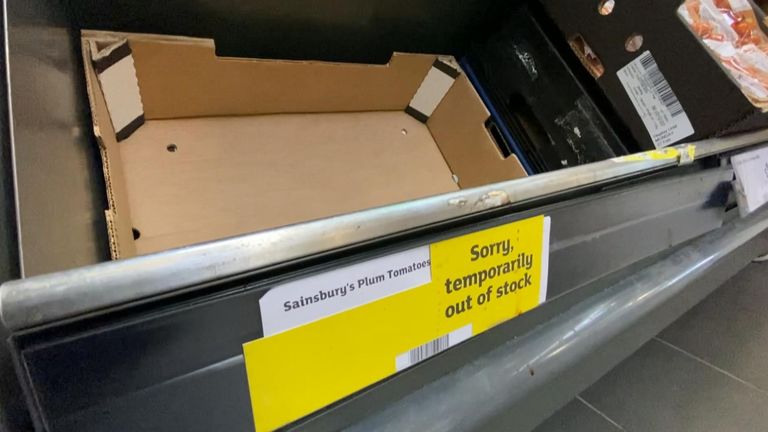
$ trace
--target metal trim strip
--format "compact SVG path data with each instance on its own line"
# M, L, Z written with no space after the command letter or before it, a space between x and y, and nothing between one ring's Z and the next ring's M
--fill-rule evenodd
M607 160L519 179L289 226L123 260L114 261L5 283L0 287L0 319L9 329L18 330L142 299L168 294L187 287L247 272L435 223L442 222L490 209L545 197L678 165L680 159L637 159L623 161ZM768 141L768 130L721 138L716 138L678 146L681 152L690 150L690 145L695 145L696 159Z

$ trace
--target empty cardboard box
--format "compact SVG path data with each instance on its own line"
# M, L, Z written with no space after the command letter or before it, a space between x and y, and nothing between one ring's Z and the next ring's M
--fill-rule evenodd
M108 196L107 225L113 258L123 258L409 200L524 176L524 171L514 156L504 158L483 124L490 115L466 77L450 58L431 55L395 53L386 65L225 58L217 57L213 40L178 37L84 31L82 45L94 130L101 152Z

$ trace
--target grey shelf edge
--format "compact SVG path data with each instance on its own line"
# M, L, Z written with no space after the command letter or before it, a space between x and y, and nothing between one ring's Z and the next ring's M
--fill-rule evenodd
M350 431L434 431L507 430L522 431L531 429L605 373L742 268L758 253L768 250L768 205L746 218L733 220L722 227L695 240L663 260L658 261L586 299L519 338L510 340L484 355L389 405L380 407L377 413L346 429Z
M593 186L620 179L692 162L689 151L694 147L696 159L739 149L768 141L768 129L724 138L710 139L676 146L679 156L667 158L634 158L602 161L524 178L294 225L128 259L109 262L4 283L0 288L0 318L8 329L18 330L138 300L167 294L183 288L239 274L416 228L516 203L543 198L567 191Z

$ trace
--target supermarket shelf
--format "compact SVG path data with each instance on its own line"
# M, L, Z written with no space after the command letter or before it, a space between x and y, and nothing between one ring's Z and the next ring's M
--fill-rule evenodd
M548 299L545 304L462 345L294 425L313 430L327 430L347 426L499 346L551 320L624 277L657 260L670 250L722 226L726 194L732 172L729 167L704 168L693 164L629 185L526 210L491 212L480 218L424 229L308 261L193 286L169 296L147 298L14 331L11 340L19 368L37 420L52 430L74 430L86 423L94 430L114 430L141 417L148 428L158 430L247 430L252 427L241 344L262 336L257 300L271 287L287 280L536 215L547 214L552 221ZM157 406L167 407L149 417L141 415ZM98 284L90 293L99 294ZM78 385L85 382L99 385Z
M120 0L110 10L83 14L89 2L50 0L3 0L6 74L9 100L2 124L1 168L15 171L14 185L1 183L3 218L16 219L0 237L13 237L12 224L18 231L18 244L0 254L0 277L4 279L69 268L79 268L6 282L0 288L0 319L8 331L10 353L0 349L0 368L7 372L13 365L26 397L9 398L0 383L0 405L25 402L37 429L56 431L109 430L254 430L241 346L263 336L258 305L264 293L277 284L384 255L542 214L552 220L548 296L545 304L395 376L296 422L291 428L304 430L433 428L527 430L552 413L756 255L768 249L766 208L747 219L725 222L732 171L726 160L729 153L768 141L768 130L683 144L665 152L644 153L477 188L129 259L80 267L106 258L103 193L96 146L92 141L76 48L77 26L228 37L224 50L242 43L258 51L258 39L246 44L232 28L245 22L272 19L250 2L174 2L138 9L135 0ZM327 4L350 13L339 18L346 31L366 38L339 36L332 30L343 26L316 13L327 42L346 43L342 54L358 53L375 45L379 56L391 47L365 42L385 40L380 32L428 23L459 41L471 28L462 21L485 9L486 1L464 1L462 12L441 7L448 20L412 16L397 2L386 4L391 10L363 11L358 0ZM441 47L440 32L423 31L421 36L398 34L400 46L419 52ZM330 53L298 45L297 57ZM293 21L286 12L283 27L316 29ZM221 21L197 20L191 28L189 16L216 16ZM368 19L374 12L385 15L382 21Z

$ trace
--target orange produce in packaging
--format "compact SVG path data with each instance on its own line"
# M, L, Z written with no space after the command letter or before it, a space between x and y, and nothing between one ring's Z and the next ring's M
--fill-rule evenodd
M768 106L768 38L761 27L758 16L749 0L687 0L678 8L678 13L691 30L707 48L711 55L718 61L740 88L747 98L756 106L765 110Z

